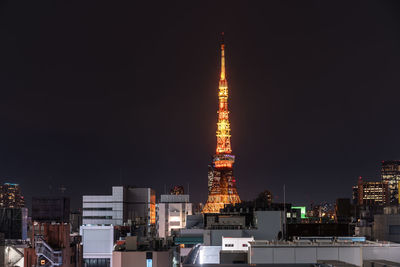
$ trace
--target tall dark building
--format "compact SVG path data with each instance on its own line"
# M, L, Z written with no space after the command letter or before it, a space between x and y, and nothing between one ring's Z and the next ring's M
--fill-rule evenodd
M27 208L0 208L0 232L4 234L4 239L27 239L27 220L28 212Z
M20 187L18 184L10 183L4 183L4 184L0 186L0 208L20 208L25 206L25 201L23 196L22 195Z
M62 222L66 223L69 222L70 214L70 199L65 197L32 197L32 220L40 222Z
M359 191L358 193L359 189L358 191L358 185L356 185L352 187L352 203L353 205L357 205L358 203L359 195L358 197L359 193L358 195Z
M399 193L400 171L400 160L392 160L390 161L382 161L381 169L381 173L382 181L387 183L388 184L389 196L389 204L392 205L398 205L399 201Z

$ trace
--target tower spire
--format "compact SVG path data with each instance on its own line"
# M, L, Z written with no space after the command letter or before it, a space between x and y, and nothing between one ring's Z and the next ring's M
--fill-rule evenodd
M216 135L217 137L217 145L216 154L231 154L230 131L230 127L228 105L228 83L226 79L225 64L225 52L224 33L222 33L221 54L221 71L219 85L219 95L218 93L219 101L218 118L217 127L217 131Z
M225 49L224 36L224 32L222 32L221 35L222 39L221 44L221 69L220 80L225 80Z

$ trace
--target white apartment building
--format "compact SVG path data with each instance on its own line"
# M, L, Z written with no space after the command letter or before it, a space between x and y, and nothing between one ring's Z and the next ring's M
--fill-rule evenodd
M185 228L186 226L187 215L192 215L192 203L189 203L189 195L161 195L160 203L157 204L157 233L159 238L165 238L171 235L171 230Z
M151 225L155 225L155 191L150 188L138 188L126 186L112 186L112 195L89 195L83 196L83 204L82 225L122 225L130 221L134 221L141 224Z
M101 226L85 225L80 227L80 235L82 236L83 254L84 265L89 267L92 266L112 266L112 255L114 243L114 226Z

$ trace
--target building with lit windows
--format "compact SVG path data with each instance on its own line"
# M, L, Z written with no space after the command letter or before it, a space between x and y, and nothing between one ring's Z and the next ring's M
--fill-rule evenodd
M398 205L399 201L399 194L400 172L400 160L392 160L390 161L382 161L381 170L381 175L382 181L387 183L388 184L389 194L389 201L391 201L387 204L394 205Z
M0 208L20 208L25 206L25 201L23 196L22 195L20 187L18 184L10 183L5 183L2 185L0 185Z
M138 188L127 186L112 186L112 195L89 195L83 196L83 207L82 222L84 225L88 224L99 225L122 225L125 223L133 223L137 225L155 226L156 204L156 200L155 191L150 188Z
M358 197L358 205L367 206L386 206L389 202L389 198L390 194L388 188L388 184L385 182L376 182L364 181L361 179L359 179L358 184L358 191L359 189Z
M187 217L188 215L192 215L192 203L189 202L189 195L183 195L185 194L177 195L171 195L161 195L160 203L157 204L157 235L161 238L165 238L171 235L171 231L181 229L186 227Z

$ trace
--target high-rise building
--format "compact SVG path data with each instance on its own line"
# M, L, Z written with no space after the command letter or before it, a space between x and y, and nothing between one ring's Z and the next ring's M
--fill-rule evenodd
M358 197L359 199L358 194L359 190L358 189L358 185L354 185L356 186L352 186L352 203L350 204L355 205L359 204L358 203Z
M0 186L0 208L20 208L25 206L25 201L23 196L22 195L20 187L18 184L10 183L4 183L4 184Z
M358 181L358 205L369 206L383 206L389 204L389 199L390 193L389 195L388 184L385 182L378 182L364 181L360 178Z
M4 239L16 239L25 240L27 237L28 215L28 208L0 208L0 233L4 233Z
M150 188L138 188L126 186L112 186L112 195L103 195L83 196L83 210L82 219L84 225L89 224L103 224L122 225L130 221L138 225L155 225L155 197L155 191Z
M221 49L221 69L219 85L219 91L218 95L219 99L219 105L216 138L217 136L217 142L216 153L213 158L213 171L212 184L210 188L206 205L204 206L203 213L219 213L222 208L227 204L235 204L241 202L237 191L235 178L233 175L233 165L235 161L235 157L232 153L231 144L231 139L228 104L228 86L225 69L225 45L222 40Z
M64 223L68 223L70 218L70 199L66 197L32 197L32 220L39 222L51 222Z
M392 160L388 161L382 161L381 170L381 177L383 182L387 182L389 191L389 204L392 205L398 205L399 203L399 193L400 171L400 160Z

